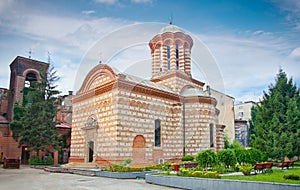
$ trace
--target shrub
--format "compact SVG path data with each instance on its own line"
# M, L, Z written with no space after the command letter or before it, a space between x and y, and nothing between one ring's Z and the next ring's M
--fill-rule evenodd
M181 168L180 169L178 175L181 176L187 177L191 177L208 178L220 178L220 177L219 173L215 172L208 171L210 172L202 171L194 171L189 169Z
M174 163L166 162L162 165L162 170L167 171L172 171L174 167Z
M234 152L236 156L237 160L237 161L239 164L246 163L250 163L251 160L249 152L243 148L236 148L238 149L234 149Z
M47 156L45 160L44 158L44 165L53 165L54 163L54 158L53 160L52 156Z
M141 172L145 171L145 168L143 167L130 167L129 172Z
M217 157L213 150L206 150L199 152L196 157L196 159L200 166L205 167L207 169L208 166L211 166L212 167L216 165L218 161Z
M228 172L228 171L224 165L225 164L220 164L214 167L214 171L216 171L218 173L223 174Z
M194 161L194 157L190 155L186 155L182 157L182 161Z
M230 165L232 167L236 165L237 161L235 154L232 150L228 149L224 149L222 150L221 150L217 153L218 159L220 163L224 163L227 168L229 168Z
M248 149L247 151L250 156L250 158L249 163L253 164L258 163L265 161L266 161L266 157L264 153L261 151L254 148L250 148L252 149Z
M31 156L29 160L29 164L32 165L52 165L54 164L54 160L50 154L49 156L48 156L43 160L41 159L37 156Z
M130 158L126 158L124 161L124 165L129 165L132 161L132 159Z
M238 165L239 170L245 175L250 175L250 173L253 169L253 168L252 164L246 163L242 164L244 165Z
M151 168L149 169L160 170L162 169L162 164L156 164L149 167Z
M110 171L115 172L129 172L130 171L130 167L129 166L125 166L121 164L121 165L116 164L112 164L111 166L110 164Z
M288 174L290 175L283 175L283 178L287 180L299 180L300 178L298 175L292 174Z

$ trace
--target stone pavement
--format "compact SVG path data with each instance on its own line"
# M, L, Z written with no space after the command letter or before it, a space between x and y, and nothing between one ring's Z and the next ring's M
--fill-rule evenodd
M46 172L42 170L30 168L29 166L24 166L22 165L20 169L6 169L0 168L0 189L23 190L39 190L41 189L54 190L58 189L63 190L97 190L101 189L118 190L133 190L137 189L158 190L170 190L176 188L172 188L156 185L148 184L143 180L138 180L134 179L128 180L121 180L109 178L96 177L92 177L79 175L60 173L52 173Z

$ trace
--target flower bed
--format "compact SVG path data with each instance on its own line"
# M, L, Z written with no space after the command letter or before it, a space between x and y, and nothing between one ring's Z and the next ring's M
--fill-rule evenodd
M146 182L148 183L166 186L179 188L186 189L211 189L234 190L241 190L239 189L248 190L258 189L271 190L278 189L298 190L300 186L295 184L289 184L261 182L254 182L238 180L227 180L217 179L201 178L189 177L171 176L150 175L146 175Z

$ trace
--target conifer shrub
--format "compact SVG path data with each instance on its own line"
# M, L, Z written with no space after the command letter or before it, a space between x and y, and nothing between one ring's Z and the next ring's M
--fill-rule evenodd
M299 180L300 178L300 176L294 174L291 174L287 175L283 175L283 178L287 180Z
M182 161L194 161L194 157L190 155L186 155L182 157Z

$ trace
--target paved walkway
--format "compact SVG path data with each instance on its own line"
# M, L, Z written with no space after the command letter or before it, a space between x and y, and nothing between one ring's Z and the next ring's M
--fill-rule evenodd
M42 190L40 189L55 190L59 189L62 190L97 190L101 189L118 190L134 190L138 189L161 190L170 190L175 188L164 187L156 185L148 184L143 180L138 180L134 179L130 180L122 180L109 178L95 177L84 176L71 174L57 173L52 173L46 172L42 170L29 168L28 166L21 166L21 169L6 169L0 168L0 189L19 190Z

